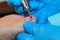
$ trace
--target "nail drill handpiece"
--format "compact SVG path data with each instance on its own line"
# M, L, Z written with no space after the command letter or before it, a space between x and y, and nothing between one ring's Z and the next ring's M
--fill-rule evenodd
M28 14L32 19L31 13L29 7L27 0L22 0L23 6L24 6L24 10L28 12Z

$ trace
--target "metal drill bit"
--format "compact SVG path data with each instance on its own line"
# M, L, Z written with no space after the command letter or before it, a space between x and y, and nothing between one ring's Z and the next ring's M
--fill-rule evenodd
M24 10L28 12L28 14L32 19L31 13L29 7L27 0L22 0L23 6L24 6Z

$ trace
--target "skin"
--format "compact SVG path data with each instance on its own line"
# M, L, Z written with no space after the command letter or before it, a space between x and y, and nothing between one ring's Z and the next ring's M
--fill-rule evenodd
M0 40L15 40L17 38L15 38L17 34L17 33L22 32L24 32L23 24L26 20L26 18L29 19L27 18L29 17L24 17L19 15L13 14L5 16L1 18L0 19ZM34 16L33 19L32 21L35 22L33 20L35 20Z

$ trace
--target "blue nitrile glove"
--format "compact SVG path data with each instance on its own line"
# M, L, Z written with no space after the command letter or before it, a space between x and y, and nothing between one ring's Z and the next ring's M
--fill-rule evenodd
M42 11L41 13L41 9L43 9L45 5L45 3L44 3L39 0L29 0L30 8L30 10L32 14L36 19L37 20L36 24L37 23L39 22L40 23L46 23L47 20L46 19L47 15L45 11L46 10L42 10ZM21 0L8 0L7 3L8 1L8 5L13 6L15 7L15 11L20 14L22 13L20 12L23 12L23 9ZM40 18L40 22L38 20L39 20L39 16ZM25 14L21 14L23 15Z
M48 17L52 16L59 13L60 11L60 0L39 0L44 4L43 8L39 9L34 15L36 17L37 21L38 24L47 23L48 21Z
M38 21L35 23L39 23L38 22L41 23L46 23L47 21L46 17L47 19L47 9L49 9L44 6L47 5L39 0L29 0L30 8L30 10L32 14L36 19ZM21 14L21 12L23 12L22 4L21 0L8 0L8 2L7 0L8 4L15 7L15 10L16 12ZM24 15L23 13L22 15ZM50 7L50 6L49 5L49 7ZM41 21L39 21L39 20L40 20Z
M29 0L30 12L31 10L32 14L36 14L34 13L37 12L39 9L39 7L42 8L44 4L42 3L38 0L37 1L35 0ZM15 7L15 11L18 13L19 13L23 12L22 1L23 0L9 0L7 1L8 5L13 6ZM24 14L23 13L23 15L24 15Z
M60 10L60 0L29 0L30 8L30 10L32 14L36 19L38 21L36 23L42 24L43 23L47 23L48 20L47 19L48 17L58 13ZM23 12L23 9L21 4L22 4L21 0L9 0L7 1L9 5L13 5L14 6L17 13L19 13ZM23 15L23 14L22 13L22 15Z
M21 34L23 38L26 37L26 39L24 39L24 40L27 40L28 39L30 40L31 39L31 40L60 40L60 25L59 25L59 22L58 23L56 22L58 20L59 21L60 20L59 17L56 16L56 13L58 15L58 14L60 15L59 11L60 12L60 8L59 8L60 7L60 4L58 4L60 1L59 0L54 0L54 1L57 1L55 3L52 2L53 0L50 0L50 2L49 1L47 2L48 1L44 2L45 4L44 8L41 9L34 14L35 17L37 17L37 19L39 18L39 20L37 20L37 24L34 23L33 22L26 22L24 27L25 27L25 29L28 32L28 34L31 34L29 37L27 36L27 32L26 35L23 37L24 34ZM41 24L41 22L44 23L43 21L47 22L47 24L40 25ZM20 39L20 38L18 38L18 35L19 35L19 37L21 37L19 34L17 35L17 39ZM57 20L55 21L55 19L54 22L52 20L56 18ZM54 26L54 22L57 23L58 25L55 24ZM54 16L55 15L55 17L51 18L51 16ZM48 22L50 22L50 24L48 24ZM32 38L30 36L32 35ZM51 2L52 4L50 4ZM22 38L21 40L23 40ZM51 19L49 20L49 19ZM32 38L34 38L32 39ZM48 3L48 4L47 3ZM58 19L57 18L58 18ZM45 20L46 20L46 21ZM28 25L27 24L28 24ZM27 38L28 37L28 38Z
M60 26L53 25L49 24L44 24L40 25L33 22L29 22L29 21L25 23L24 26L24 27L26 31L26 33L19 33L17 36L17 40L60 40ZM27 24L28 24L28 25L27 26Z

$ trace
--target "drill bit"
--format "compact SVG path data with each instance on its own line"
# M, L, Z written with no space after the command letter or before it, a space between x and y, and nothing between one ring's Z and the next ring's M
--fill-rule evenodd
M24 10L28 12L28 14L32 19L31 13L29 7L27 0L22 0L23 6L24 6Z

